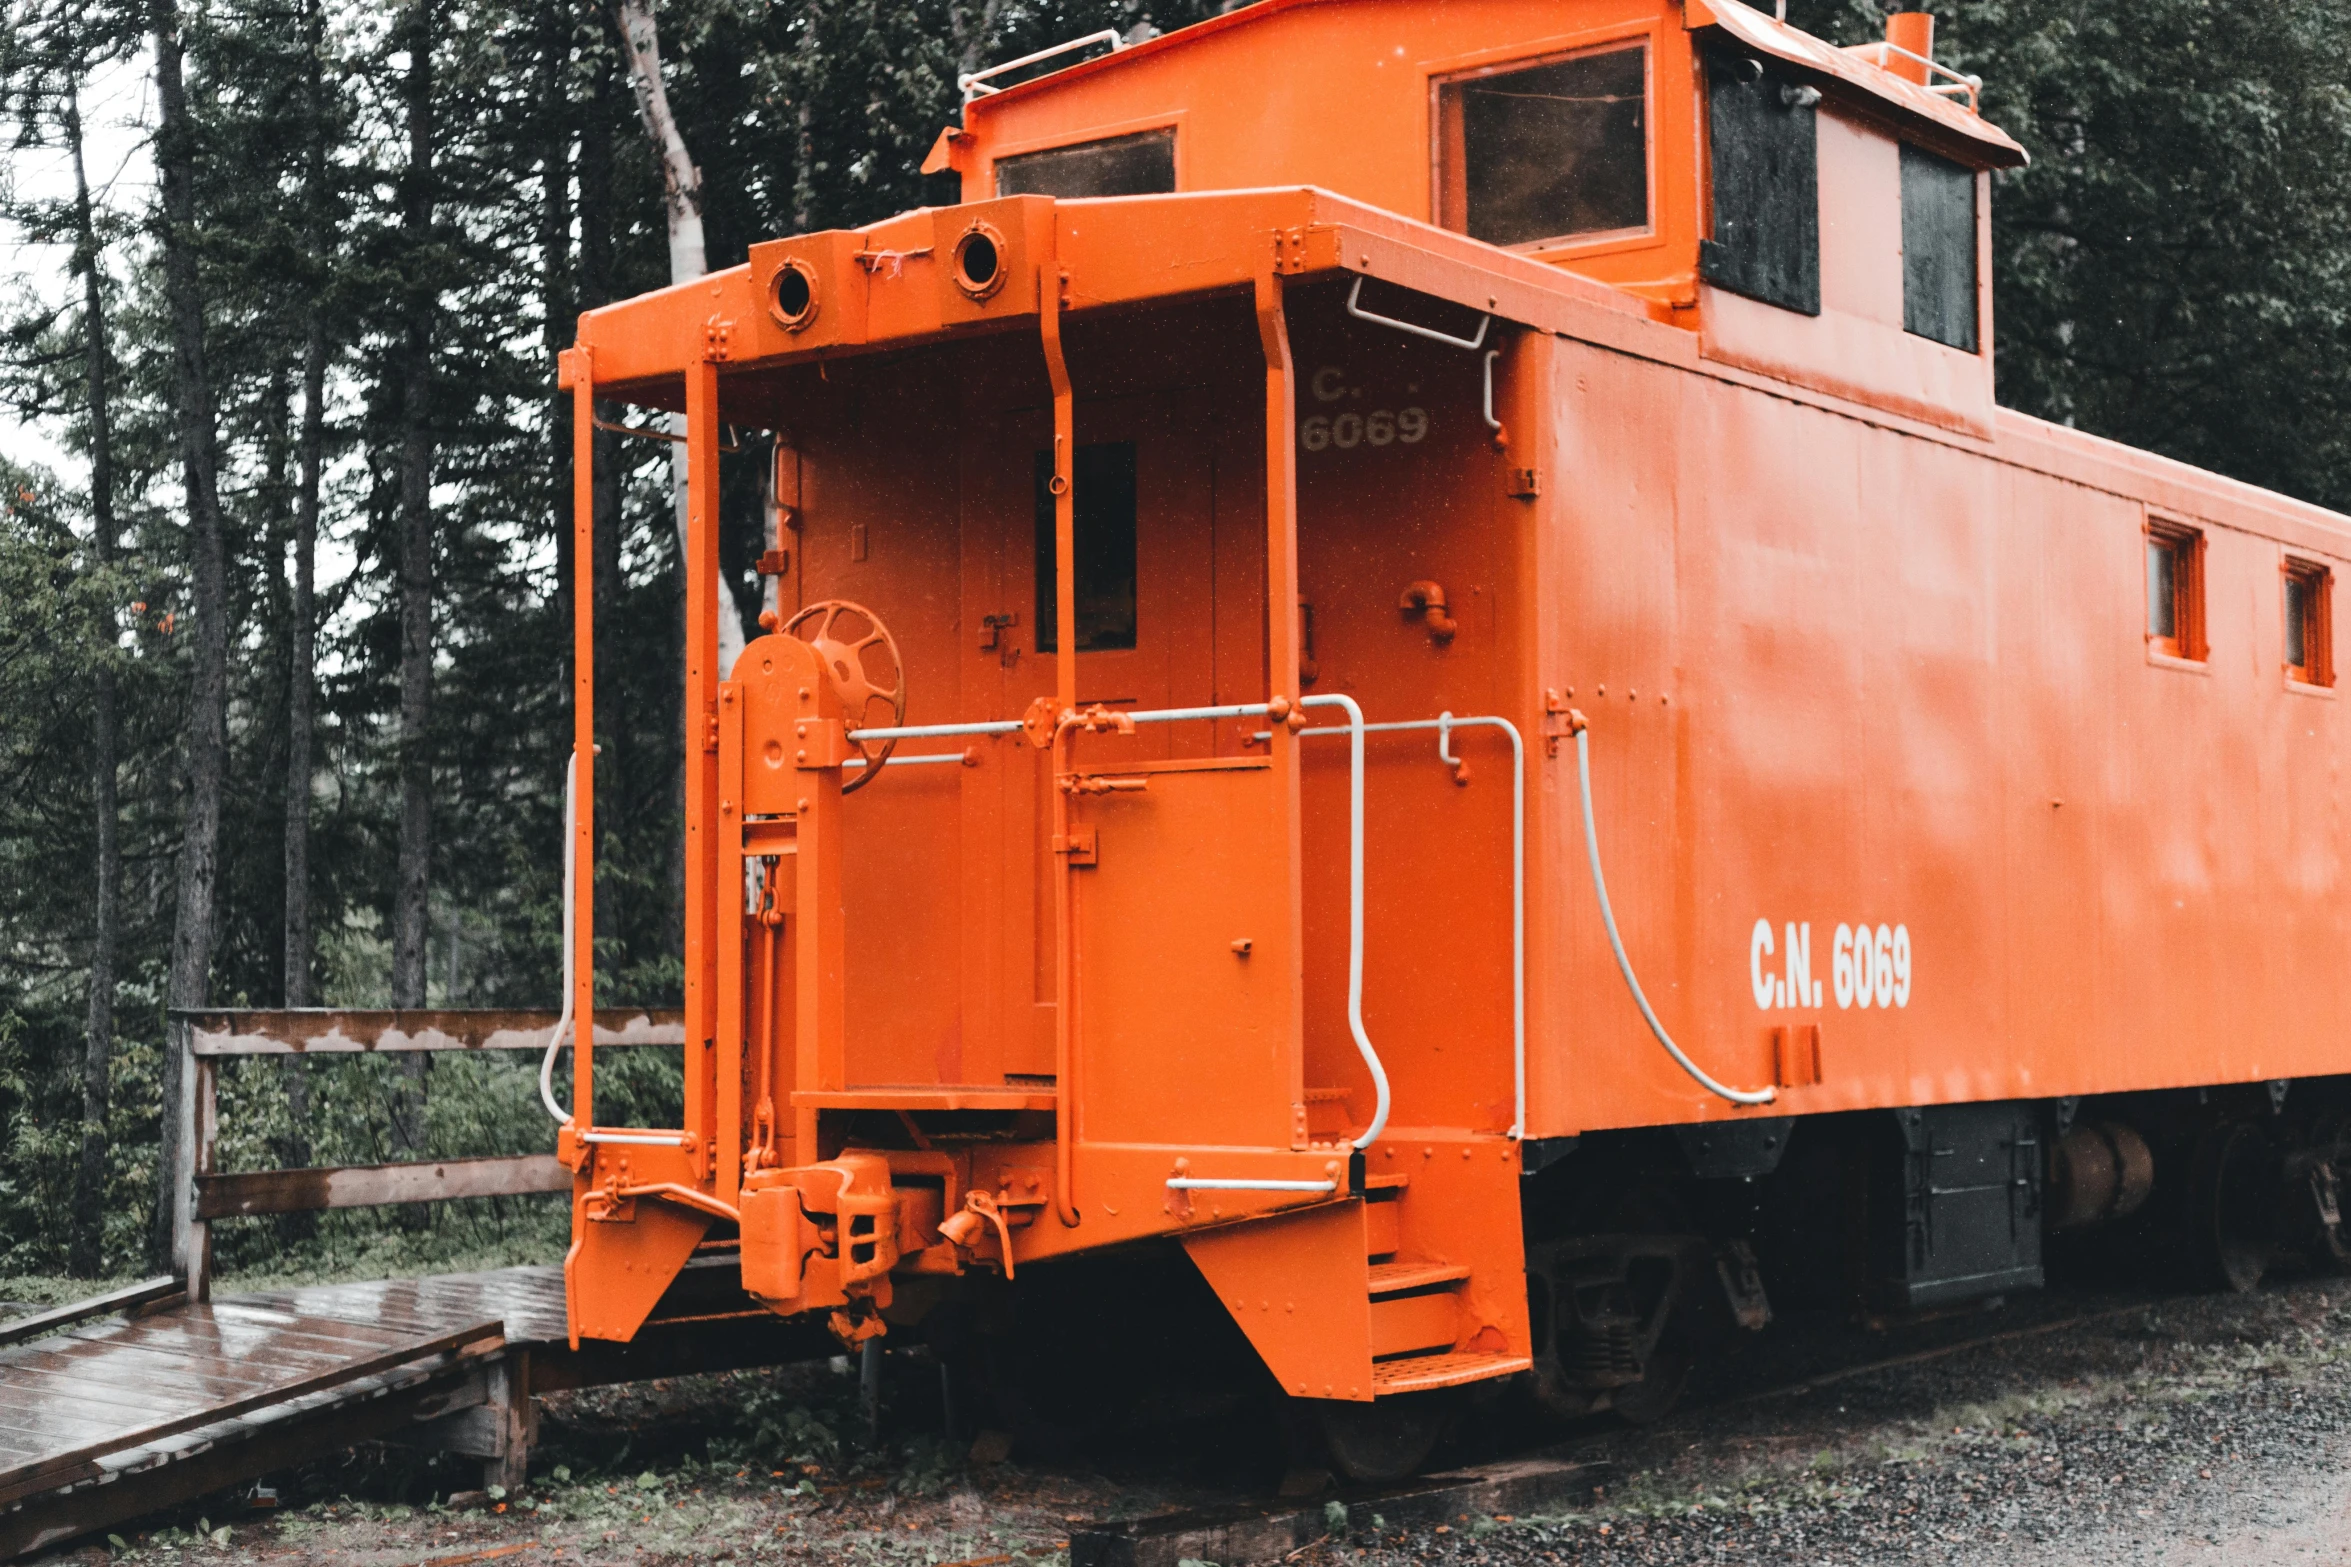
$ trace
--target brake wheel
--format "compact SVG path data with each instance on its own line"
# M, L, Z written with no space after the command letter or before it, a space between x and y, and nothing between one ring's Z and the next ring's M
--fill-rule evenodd
M829 598L802 608L778 629L813 647L822 659L844 708L845 728L854 742L860 729L902 726L906 710L905 666L895 639L875 611L852 601ZM865 764L841 783L845 794L870 784L894 750L895 738L873 747L857 742ZM877 675L873 666L876 657L886 664L886 673Z

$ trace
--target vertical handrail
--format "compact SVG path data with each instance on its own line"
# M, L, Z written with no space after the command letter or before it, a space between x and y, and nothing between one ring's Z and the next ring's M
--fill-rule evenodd
M1464 761L1450 753L1450 731L1475 727L1497 727L1511 739L1514 768L1513 811L1513 1045L1514 1121L1508 1136L1523 1140L1526 1115L1526 992L1524 947L1525 869L1524 818L1525 755L1522 735L1513 721L1497 715L1457 717L1447 711L1434 720L1387 721L1360 725L1364 734L1436 730L1439 734L1439 759L1447 765L1460 768ZM1351 733L1352 727L1326 726L1301 731L1301 738L1330 734Z
M1074 512L1074 394L1061 338L1059 269L1050 267L1038 270L1040 345L1047 369L1052 401L1052 471L1048 487L1054 501L1055 601L1055 684L1057 705L1064 716L1074 713L1077 701ZM1052 806L1052 849L1058 861L1054 878L1056 1170L1054 1211L1064 1227L1076 1227L1082 1218L1074 1193L1074 1155L1077 1133L1074 919L1068 795L1055 789Z
M592 351L586 345L570 350L569 376L573 398L574 723L572 807L567 811L567 858L566 1005L574 1019L594 1017L594 882L595 474L595 425ZM581 1133L594 1126L594 1029L575 1029L571 1119Z
M1354 1042L1375 1086L1375 1113L1369 1126L1351 1145L1358 1149L1368 1148L1385 1130L1391 1107L1391 1087L1382 1062L1368 1035L1362 1016L1365 922L1364 847L1365 842L1364 723L1361 707L1352 698L1339 692L1301 697L1298 707L1322 706L1339 707L1347 714L1350 743L1349 950L1347 1021Z
M553 1097L552 1076L555 1060L574 1017L574 950L576 858L572 842L576 831L579 753L575 750L567 762L565 788L562 896L562 975L560 1009L556 1023L552 1026L541 1064L538 1084L541 1102L549 1115L560 1127L570 1118Z
M1437 719L1440 759L1449 765L1461 765L1449 750L1452 731L1472 727L1493 727L1502 730L1510 741L1513 758L1512 841L1513 974L1513 1046L1514 1120L1508 1135L1514 1140L1524 1140L1526 1112L1525 850L1524 823L1525 757L1522 735L1514 723L1501 716L1454 717L1448 710Z
M720 437L718 363L707 356L685 366L687 533L685 543L684 842L684 1001L687 1024L684 1051L684 1128L697 1139L710 1139L718 1128L715 1110L716 915L719 894L717 722L720 593L718 559Z

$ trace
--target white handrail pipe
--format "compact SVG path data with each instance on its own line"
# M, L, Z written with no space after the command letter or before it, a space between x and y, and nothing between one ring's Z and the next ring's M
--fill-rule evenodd
M1300 697L1298 707L1328 706L1342 708L1347 715L1350 740L1349 959L1347 1019L1351 1035L1375 1086L1375 1113L1369 1126L1351 1145L1360 1151L1377 1141L1385 1129L1391 1109L1391 1088L1384 1066L1366 1031L1362 1016L1362 995L1365 954L1365 872L1364 722L1361 709L1353 698L1339 692Z
M1575 735L1582 814L1591 879L1605 929L1621 975L1649 1030L1677 1065L1706 1090L1733 1103L1752 1106L1775 1102L1776 1089L1743 1090L1726 1086L1698 1067L1667 1033L1644 994L1631 967L1609 901L1602 872L1594 819L1589 761L1588 728L1578 722Z

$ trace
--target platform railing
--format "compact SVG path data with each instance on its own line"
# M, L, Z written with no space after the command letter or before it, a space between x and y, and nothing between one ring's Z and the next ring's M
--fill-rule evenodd
M558 1013L507 1009L175 1009L170 1016L182 1060L176 1160L169 1187L173 1217L172 1265L192 1302L209 1299L212 1268L210 1226L216 1219L570 1190L572 1174L550 1153L232 1172L217 1170L219 1063L225 1059L262 1056L334 1056L455 1051L541 1051L558 1019ZM597 1048L684 1044L683 1014L676 1009L599 1009L593 1035Z

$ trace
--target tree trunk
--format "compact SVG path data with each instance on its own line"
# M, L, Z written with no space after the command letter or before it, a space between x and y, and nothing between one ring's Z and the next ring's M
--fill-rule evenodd
M115 619L110 602L101 620L103 640L93 672L92 757L96 850L96 899L83 1062L82 1136L74 1189L68 1268L73 1277L92 1278L103 1272L103 1237L115 980L120 920L122 861L119 838L118 781L119 722L113 642ZM75 178L76 267L84 282L84 352L87 389L94 557L100 572L112 572L116 551L109 389L109 348L93 208L85 167L83 129L78 105L79 60L66 75L63 126Z
M570 524L572 435L570 395L555 386L557 356L576 336L576 294L571 267L572 212L569 157L572 123L566 81L571 55L570 6L557 0L540 0L537 87L542 128L540 230L544 373L548 396L548 442L550 513L557 560L555 602L566 626L572 621L573 542ZM571 642L563 639L567 678Z
M707 269L699 170L692 161L666 96L653 0L618 0L617 19L638 108L663 170L671 285L705 276ZM722 564L717 571L718 666L724 677L746 645L742 617ZM671 446L673 501L682 577L689 552L688 453L682 441ZM684 415L672 414L668 423L672 433L685 433Z
M291 636L287 674L285 814L283 853L283 998L287 1007L306 1007L313 1003L314 942L311 922L309 844L313 801L316 664L316 550L324 450L324 404L327 340L322 297L327 283L323 273L313 276L306 305L302 379L303 413L297 440L298 473L292 546ZM305 155L306 250L312 267L323 269L328 245L325 222L327 129L324 98L323 19L320 0L306 0L304 11L308 137ZM306 1059L298 1053L279 1058L290 1129L282 1155L287 1167L308 1167L314 1155L309 1137L310 1091ZM286 1214L281 1233L298 1242L316 1234L315 1213Z
M432 702L434 546L431 488L435 451L431 401L435 287L426 273L434 210L434 87L432 55L436 26L435 0L415 0L406 19L409 60L403 94L409 146L402 190L405 316L399 450L400 628L399 815L391 985L394 1007L426 1006L432 770L429 732ZM425 1147L426 1053L403 1056L408 1088L395 1098L393 1135L396 1146L413 1155ZM404 1221L414 1226L425 1216L421 1205L404 1212Z
M622 437L598 429L593 438L592 588L595 604L593 659L600 680L606 681L598 709L599 775L619 782L631 776L629 725L623 721L616 697L614 638L620 589ZM615 296L617 260L612 221L614 197L613 126L619 115L619 97L612 55L599 50L594 92L583 113L579 161L580 305L590 309L610 302ZM597 417L616 422L624 411L613 404L597 403ZM623 929L615 910L607 910L602 924L615 932Z
M167 318L174 348L173 383L182 484L188 524L194 646L188 695L187 788L178 861L173 935L167 977L167 1000L174 1007L206 1005L215 934L219 839L226 745L228 606L215 448L216 422L204 344L204 307L194 249L196 144L183 82L183 46L176 0L152 0L158 119L153 151L161 196L160 234ZM179 1193L174 1176L181 1150L184 1043L176 1028L165 1052L163 1145L155 1250L168 1262Z

